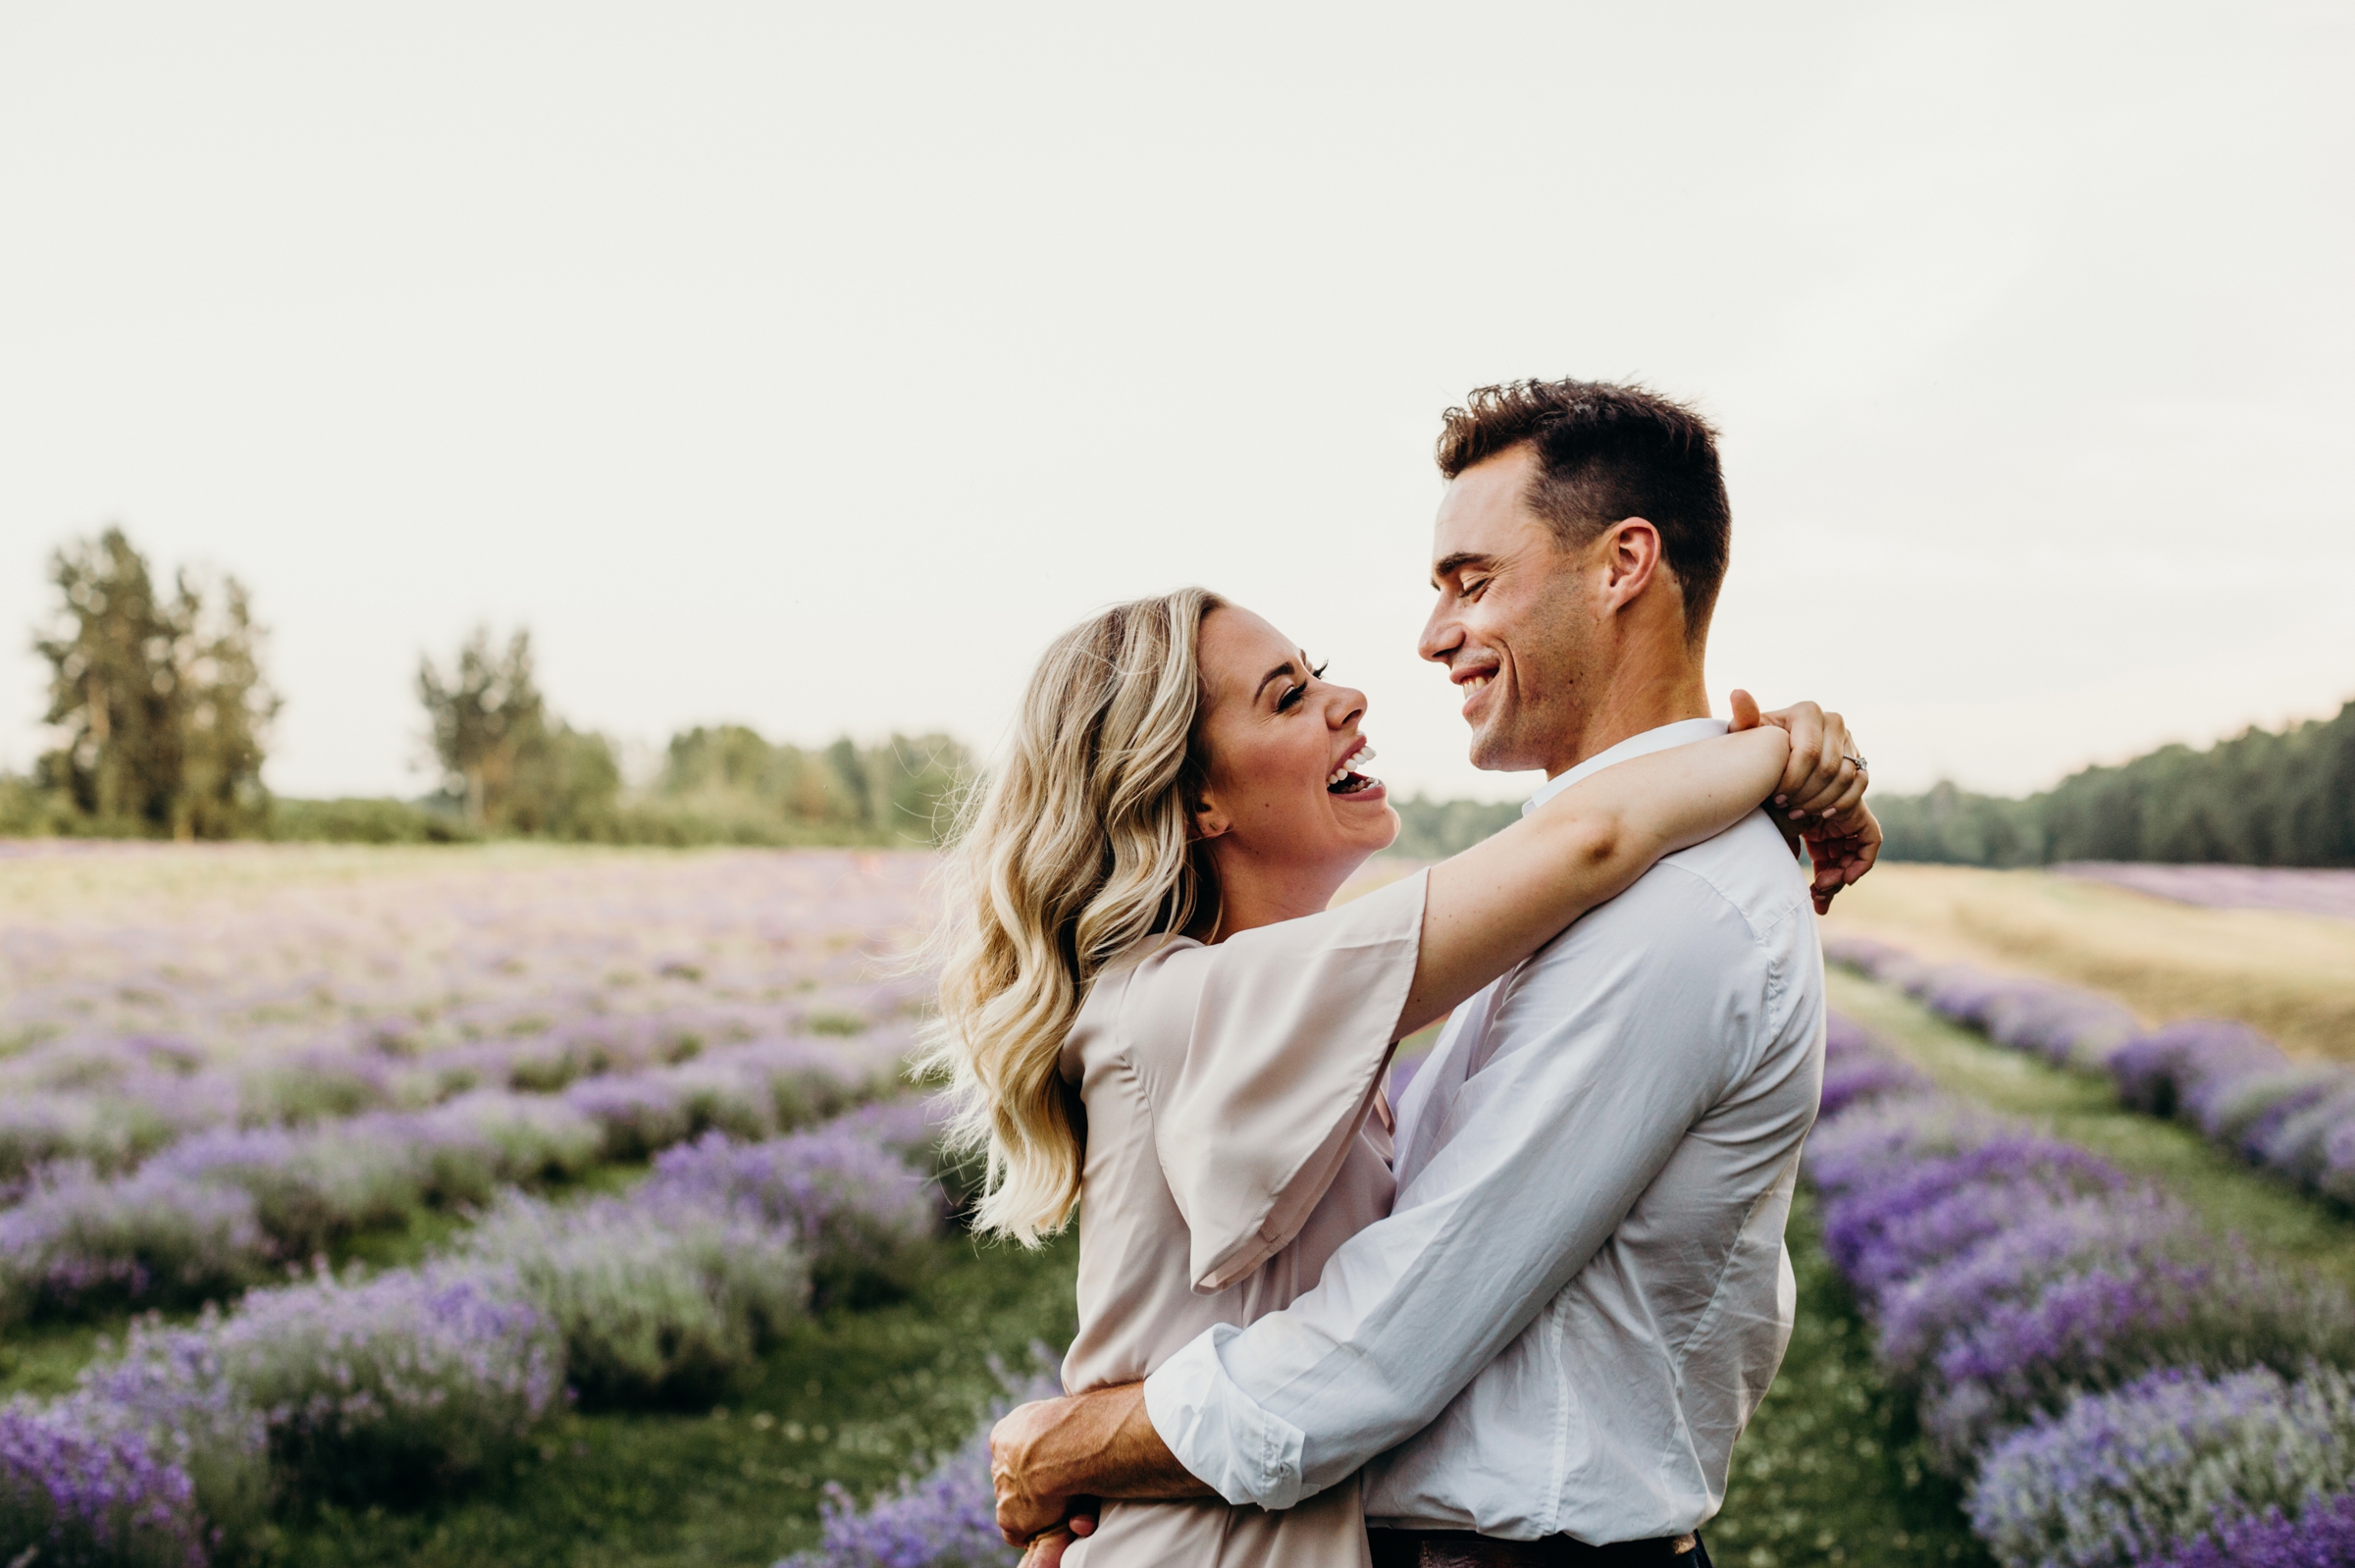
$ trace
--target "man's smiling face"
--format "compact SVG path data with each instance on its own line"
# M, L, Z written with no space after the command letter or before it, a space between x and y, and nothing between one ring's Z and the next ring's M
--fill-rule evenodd
M1589 550L1562 548L1550 528L1526 501L1538 467L1535 449L1524 444L1467 468L1447 485L1436 523L1433 576L1439 598L1418 644L1422 656L1444 664L1463 698L1462 713L1473 732L1470 760L1488 770L1544 769L1551 775L1570 765L1581 723L1585 679L1596 638L1591 576L1580 569Z

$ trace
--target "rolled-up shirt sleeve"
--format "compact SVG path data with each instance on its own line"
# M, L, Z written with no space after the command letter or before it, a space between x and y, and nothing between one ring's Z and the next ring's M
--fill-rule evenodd
M1714 888L1667 862L1501 981L1486 1050L1449 1102L1433 1104L1429 1164L1407 1171L1394 1213L1342 1244L1309 1294L1245 1328L1217 1327L1189 1343L1146 1381L1147 1412L1176 1458L1230 1502L1282 1509L1334 1484L1427 1425L1591 1262L1695 1125L1749 1070L1773 986L1748 921Z

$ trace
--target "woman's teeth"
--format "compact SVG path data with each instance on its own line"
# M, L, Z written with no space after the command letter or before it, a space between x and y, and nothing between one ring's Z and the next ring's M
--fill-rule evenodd
M1362 765L1375 758L1377 752L1368 743L1352 753L1340 766L1335 767L1329 776L1326 787L1330 793L1354 793L1380 781L1362 772Z

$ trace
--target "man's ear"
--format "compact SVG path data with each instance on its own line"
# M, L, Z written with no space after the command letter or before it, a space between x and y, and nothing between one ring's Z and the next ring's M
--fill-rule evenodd
M1642 517L1628 517L1606 529L1599 540L1605 602L1611 610L1625 607L1644 593L1661 567L1661 539L1655 526Z

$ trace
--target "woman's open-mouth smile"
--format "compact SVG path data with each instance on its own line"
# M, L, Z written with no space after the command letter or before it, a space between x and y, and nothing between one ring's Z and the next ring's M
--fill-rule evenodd
M1327 779L1326 790L1331 795L1381 798L1385 792L1382 781L1368 773L1361 771L1363 764L1372 760L1377 755L1369 743L1362 736L1334 768Z

